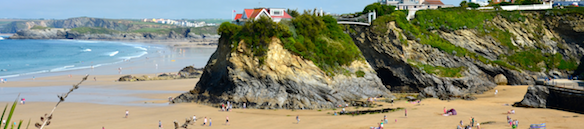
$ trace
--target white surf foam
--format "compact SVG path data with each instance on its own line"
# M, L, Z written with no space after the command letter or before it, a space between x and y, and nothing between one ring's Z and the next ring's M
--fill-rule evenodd
M112 52L107 55L111 56L114 56L120 52L118 51L114 51L116 52Z
M144 51L144 52L141 53L134 56L131 56L121 57L118 59L128 59L137 58L145 55L148 54L148 53Z
M87 52L92 51L91 49L90 49L85 49L81 51Z
M134 48L140 49L146 51L147 51L147 49L140 46L135 46Z

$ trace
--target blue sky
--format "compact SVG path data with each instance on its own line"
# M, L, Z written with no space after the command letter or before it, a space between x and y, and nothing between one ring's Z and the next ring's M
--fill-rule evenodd
M264 7L283 8L288 8L302 10L308 9L321 8L328 12L336 13L340 14L361 11L367 5L377 1L378 0L0 0L0 18L32 18L61 19L84 16L102 18L130 18L134 19L147 18L193 19L214 18L220 18L224 19L231 18L233 9L237 11L237 13L241 13L244 8ZM457 5L462 0L442 0L443 3Z

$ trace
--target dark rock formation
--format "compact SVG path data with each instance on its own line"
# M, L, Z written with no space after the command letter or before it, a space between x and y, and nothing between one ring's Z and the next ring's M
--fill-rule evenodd
M536 86L532 86L528 87L527 93L525 94L524 99L520 102L515 103L513 106L519 107L523 107L542 108L546 108L548 96L549 96L549 91L547 87L539 85L534 85Z
M240 42L237 48L231 48L231 41L225 37L221 37L217 51L213 54L205 67L202 77L193 90L177 97L172 101L173 103L194 102L217 106L228 101L232 103L234 107L239 107L245 102L249 108L266 108L306 109L327 108L331 108L337 105L352 101L369 97L380 96L387 97L391 96L389 90L384 87L367 62L363 61L354 61L351 66L345 68L352 73L359 70L366 72L364 77L356 77L356 75L346 75L340 74L333 77L328 76L319 68L310 61L295 55L284 49L279 39L274 38L270 44L263 64L259 64L258 59L244 53L249 50L245 47L244 42Z
M573 112L584 113L584 90L578 90L567 88L549 86L535 85L528 88L527 92L524 97L524 98L521 102L517 102L512 106L520 107L543 108L555 108Z

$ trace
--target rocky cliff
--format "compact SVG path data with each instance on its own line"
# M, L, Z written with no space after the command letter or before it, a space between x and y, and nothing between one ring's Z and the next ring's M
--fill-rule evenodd
M201 39L205 38L212 39L218 39L220 35L212 34L196 34L191 32L191 29L187 28L181 29L174 29L178 32L172 31L165 33L156 33L144 32L140 33L136 32L121 32L99 33L95 33L87 32L85 33L76 31L71 29L57 28L51 28L47 29L40 29L20 30L8 39L67 39L90 40L178 40Z
M219 45L215 53L211 57L204 69L203 75L197 84L194 89L175 98L172 103L194 102L207 104L217 106L228 101L233 103L234 107L239 107L245 102L249 108L259 108L272 109L272 108L301 109L332 108L340 104L369 97L382 96L387 97L391 96L390 91L384 87L380 79L376 76L375 72L366 61L360 60L355 61L349 66L344 68L352 73L362 70L365 74L360 78L353 74L341 74L333 77L329 76L318 67L311 61L298 56L283 48L281 41L277 38L273 38L269 44L264 64L260 64L257 58L246 54L251 49L246 47L245 43L242 40L236 48L232 48L230 38L222 36L219 41Z
M427 16L435 19L424 19L424 14L417 14L417 18L409 22L396 20L375 24L371 27L363 26L346 26L346 33L349 33L361 50L366 59L382 81L385 86L393 92L414 92L426 97L436 97L442 99L469 98L468 94L481 93L496 86L495 76L505 77L507 82L497 82L512 85L535 85L534 77L555 76L566 77L573 73L574 67L578 64L584 50L581 46L584 40L582 35L584 24L583 15L578 13L558 13L542 11L533 11L531 12L521 12L519 21L504 17L504 15L495 13L493 18L481 20L480 26L476 27L465 26L458 28L448 28L453 24L451 20L438 27L429 27L423 24L432 24L445 17L435 16ZM569 68L562 67L570 61L572 61ZM458 74L441 74L453 71ZM507 34L509 38L499 38Z
M0 32L1 33L15 33L21 30L26 30L30 29L35 26L47 27L54 28L64 28L68 29L80 27L98 27L110 29L120 31L130 31L137 30L143 28L176 28L176 26L165 25L159 24L133 24L137 21L124 20L106 19L99 18L80 17L76 18L72 18L61 20L45 20L23 21L16 21L4 26Z

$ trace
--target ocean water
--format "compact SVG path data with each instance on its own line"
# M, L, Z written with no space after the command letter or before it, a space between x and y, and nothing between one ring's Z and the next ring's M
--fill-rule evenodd
M0 78L8 78L34 74L52 72L58 72L72 70L93 68L119 63L129 59L141 57L149 52L156 51L151 49L157 49L150 46L136 44L132 44L120 42L102 41L63 40L13 40L5 39L0 41Z

